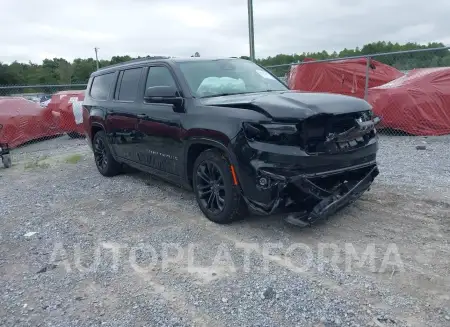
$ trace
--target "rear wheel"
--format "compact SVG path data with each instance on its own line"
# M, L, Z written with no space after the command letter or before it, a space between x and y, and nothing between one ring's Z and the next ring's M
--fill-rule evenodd
M193 175L193 186L196 196L197 202L201 210L208 219L216 223L223 224L228 224L244 216L246 207L244 200L241 195L239 187L234 184L229 161L220 151L213 149L205 151L199 155L194 164Z
M121 172L121 166L114 158L111 153L110 146L105 134L103 131L100 131L95 134L93 141L93 149L95 162L98 170L103 176L111 177L117 175Z

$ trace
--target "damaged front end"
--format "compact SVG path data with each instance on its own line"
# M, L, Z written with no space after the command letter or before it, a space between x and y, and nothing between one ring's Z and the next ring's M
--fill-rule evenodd
M375 178L379 173L377 165L370 165L370 166L358 169L354 171L341 173L335 175L310 178L306 176L299 176L292 178L290 182L293 183L304 196L303 202L306 204L299 208L304 210L291 213L286 217L286 221L292 224L303 227L311 224L323 219L327 218L341 209L358 199L365 191L369 190L371 185ZM307 199L311 201L304 201Z
M376 154L378 147L375 125L380 121L368 111L339 115L317 115L297 123L267 124L263 125L253 124L244 125L244 131L237 141L238 146L235 150L243 174L241 183L244 197L250 210L257 214L268 215L280 212L289 213L285 221L298 226L308 226L333 214L342 208L353 202L369 189L375 178L379 173L376 161Z

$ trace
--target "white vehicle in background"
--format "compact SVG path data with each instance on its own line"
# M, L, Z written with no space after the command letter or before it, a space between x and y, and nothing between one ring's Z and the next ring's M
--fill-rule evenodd
M42 107L47 107L51 100L51 97L47 99L43 101L41 100L43 100L42 97L39 103L41 106Z
M33 102L38 103L40 102L40 97L38 96L33 95L29 96L25 95L22 97L25 98L25 99Z
M24 94L20 95L17 95L27 99L25 100L31 101L35 103L37 103L42 107L46 107L50 101L51 97L51 95L45 94L34 94L26 95L28 94Z

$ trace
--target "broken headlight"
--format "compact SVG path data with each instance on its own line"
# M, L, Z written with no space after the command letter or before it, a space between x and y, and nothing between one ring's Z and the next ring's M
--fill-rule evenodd
M271 124L273 123L266 124L248 123L244 123L243 126L244 133L247 139L251 141L265 142L270 143L281 145L292 145L290 146L298 145L299 136L299 132L298 128L296 124Z

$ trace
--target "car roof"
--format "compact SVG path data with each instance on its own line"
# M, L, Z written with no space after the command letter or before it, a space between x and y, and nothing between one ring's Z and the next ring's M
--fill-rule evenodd
M118 69L121 69L136 66L144 65L150 63L166 63L170 64L188 62L196 62L228 59L229 60L246 60L241 58L233 57L162 57L160 58L141 58L132 60L125 62L120 63L102 68L92 73L91 76L96 76L108 73L114 72Z

